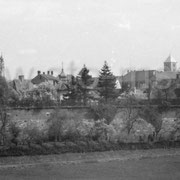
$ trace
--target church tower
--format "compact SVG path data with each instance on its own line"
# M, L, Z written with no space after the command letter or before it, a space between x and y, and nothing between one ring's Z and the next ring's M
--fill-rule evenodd
M4 59L2 55L0 57L0 76L4 76Z
M165 61L164 64L164 71L168 72L166 71L175 72L177 71L177 62L171 55L171 53Z

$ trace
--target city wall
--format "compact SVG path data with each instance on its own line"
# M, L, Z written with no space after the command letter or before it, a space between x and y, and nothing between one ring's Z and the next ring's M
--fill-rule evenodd
M24 109L20 108L22 109L9 109L9 116L11 121L16 122L19 127L23 129L26 127L36 127L41 130L45 131L48 129L49 125L48 125L50 121L48 121L51 115L55 109L54 108L34 109ZM142 119L139 119L133 126L133 128L130 135L127 136L127 133L125 129L126 125L126 121L128 116L129 115L124 112L125 108L119 108L114 120L112 124L114 130L113 131L112 138L114 138L118 135L119 139L126 140L126 142L137 142L139 137L142 136L146 141L147 139L149 134L152 134L154 130L153 126ZM174 130L174 127L176 123L174 120L177 116L177 113L180 112L180 108L172 108L166 112L163 113L162 118L163 116L163 121L161 130L159 134L159 136L165 138L165 139L169 137ZM88 109L89 108L85 108L81 107L82 108L67 108L57 109L60 111L67 110L65 111L73 112L81 114L81 115L86 113ZM133 111L137 111L137 108L134 108ZM178 133L176 137L176 138L179 137Z
M29 121L38 123L40 124L47 121L55 109L53 108L36 109L30 108L31 109L27 109L19 108L21 109L15 108L17 109L13 108L15 109L10 109L8 110L9 116L11 120L17 122L28 123ZM166 112L163 113L163 118L166 119L172 119L176 118L178 110L180 113L180 108L172 108ZM88 108L84 108L80 107L82 108L60 108L59 111L65 110L78 113L86 113ZM125 108L119 108L118 110L118 114L116 115L116 119L121 118L119 119L123 118L124 114L124 112Z

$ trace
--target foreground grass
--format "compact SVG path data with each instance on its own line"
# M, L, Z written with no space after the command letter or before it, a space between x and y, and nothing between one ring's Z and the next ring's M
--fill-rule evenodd
M143 179L149 180L153 179L154 180L169 180L171 179L176 180L180 180L180 149L154 149L152 150L145 150L123 151L125 150L117 151L104 152L88 153L70 153L58 155L36 156L12 157L6 157L1 158L0 165L0 179L11 180L11 179L16 180L16 179L21 180L31 179L36 180L42 180L71 179L105 179L132 180L130 179L145 180Z
M133 160L131 159L137 160L147 158L155 158L169 156L180 156L180 149L178 148L173 148L169 149L161 149L141 150L124 150L114 151L100 152L80 153L70 153L55 155L49 155L43 156L45 155L28 156L8 157L1 157L0 160L0 168L9 168L13 167L14 168L23 166L34 166L44 164L58 164L62 165L71 164L75 164L93 162L105 162L117 160L120 161Z

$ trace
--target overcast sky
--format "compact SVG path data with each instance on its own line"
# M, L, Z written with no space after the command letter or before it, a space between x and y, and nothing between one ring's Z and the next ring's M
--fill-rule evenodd
M129 68L134 69L159 69L163 67L163 62L167 57L171 53L176 60L180 62L180 0L0 0L0 51L2 51L5 61L6 68L10 73L6 75L12 78L23 73L27 78L35 76L37 70L46 71L50 68L60 72L62 61L64 64L65 73L71 73L72 71L76 74L84 64L94 73L102 67L106 59L115 75L120 75L123 69Z

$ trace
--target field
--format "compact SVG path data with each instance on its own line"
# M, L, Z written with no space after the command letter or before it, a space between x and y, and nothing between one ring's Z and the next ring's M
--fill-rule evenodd
M137 180L157 180L155 179L162 180L176 180L180 179L180 149L171 149L167 150L159 149L154 150L150 150L126 151L106 152L100 153L70 154L58 155L23 157L15 157L1 158L0 165L0 179L5 180L24 180L28 179L39 180L74 179L100 179Z

